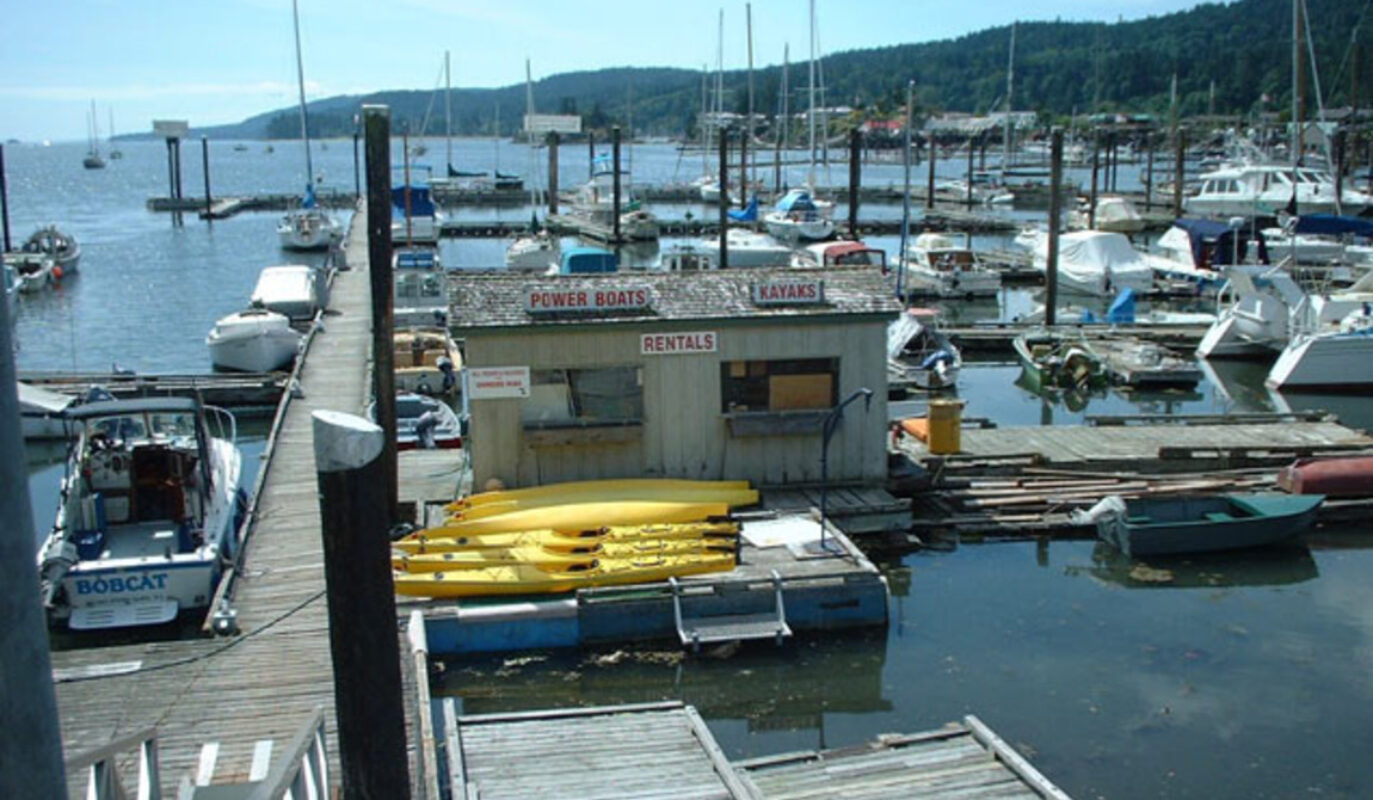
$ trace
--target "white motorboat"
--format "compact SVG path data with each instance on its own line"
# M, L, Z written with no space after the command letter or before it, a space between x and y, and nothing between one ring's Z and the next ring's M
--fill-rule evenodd
M396 250L393 256L393 276L394 298L393 320L396 327L434 325L442 325L448 318L448 299L445 275L438 249L418 247Z
M1130 288L1138 294L1146 294L1153 289L1153 270L1123 234L1093 230L1069 232L1060 235L1057 268L1059 289L1100 296L1112 297L1125 288ZM1033 251L1033 262L1036 269L1047 274L1047 259L1048 237L1042 233L1034 238Z
M1154 252L1145 254L1145 260L1162 280L1192 283L1200 290L1218 289L1226 280L1224 266L1244 263L1250 256L1250 244L1242 231L1216 221L1180 217L1156 242ZM1257 246L1258 257L1263 258L1266 250Z
M289 317L260 307L233 313L218 320L206 339L212 365L216 368L249 372L267 372L279 369L289 364L298 353L303 335L291 327Z
M22 244L21 250L26 253L42 253L53 260L55 276L59 278L77 273L81 252L81 247L74 237L61 231L53 223L39 228Z
M1373 304L1366 303L1343 319L1336 328L1314 330L1296 334L1278 356L1265 381L1265 385L1273 389L1302 388L1332 388L1365 387L1373 384Z
M959 245L950 237L944 234L929 232L919 235L908 244L906 253L900 264L903 294L927 294L945 297L993 296L1001 287L1000 273L984 264L971 248Z
M887 267L885 250L870 247L861 241L835 241L810 244L793 255L792 266L806 268L845 266L859 266L876 267L885 274Z
M40 253L28 253L17 251L4 254L3 259L13 271L18 280L17 292L30 293L41 291L58 283L61 274L55 271L56 263L50 256Z
M772 210L763 215L763 223L769 233L785 241L809 240L813 241L829 238L834 233L834 225L822 205L817 203L808 189L796 188L788 191L776 204Z
M1197 356L1204 358L1255 358L1270 357L1285 347L1289 337L1290 309L1302 300L1303 294L1289 274L1279 269L1273 269L1258 276L1233 268L1227 271L1228 281L1220 290L1217 301L1218 317L1204 335L1195 352ZM1256 283L1255 278L1261 278L1262 288Z
M610 228L614 227L615 201L614 193L615 171L609 155L601 154L594 159L592 177L578 189L569 208L569 215L581 218L603 227ZM620 173L619 225L621 238L633 241L649 241L658 239L659 229L656 217L643 207L642 202L634 192L629 172L622 169Z
M250 306L276 312L294 320L311 319L322 306L322 288L320 284L325 281L323 271L307 265L281 265L267 267L262 270L250 298Z
M452 449L462 447L462 424L455 411L441 399L410 392L398 392L396 396L397 434L397 446L398 450L421 449ZM375 421L375 402L368 404L366 412L369 420Z
M730 268L749 268L756 267L789 266L794 252L792 248L768 235L738 228L729 228L725 235L725 246L727 250L727 263ZM714 262L717 266L720 262L720 253L721 241L718 236L713 238L705 238L700 241L702 247L713 254Z
M304 194L299 207L288 210L279 224L277 230L281 248L291 250L318 250L330 248L342 239L343 233L340 224L318 206L314 191L315 179L312 163L300 41L298 7L293 0L293 22L298 84L301 137L303 141L306 166L306 182Z
M244 505L241 487L241 460L233 417L222 409L202 407L195 399L145 398L88 403L66 413L77 435L69 457L54 526L38 553L43 602L53 623L79 630L162 624L175 618L178 613L208 608L225 565L233 555ZM210 432L209 417L214 416L218 430Z
M670 272L679 272L718 269L718 239L717 247L713 249L698 243L676 243L662 249L659 255L659 270Z
M0 259L0 277L7 307L9 323L13 329L15 323L17 310L17 300L22 286L22 282L15 268L8 259Z
M540 230L520 235L514 239L507 248L505 258L506 267L513 271L523 271L544 272L551 265L559 262L561 245L558 237L545 230Z
M1014 202L1015 197L1014 193L998 185L987 182L970 184L962 179L939 180L935 185L935 194L937 198L950 202L967 202L970 196L973 203L988 205L1006 205Z
M955 386L962 363L960 351L936 325L936 313L933 309L909 308L905 313L891 323L888 328L887 349L889 382L896 385L906 385L925 390L937 390Z
M398 330L393 334L393 351L395 386L397 390L426 395L452 395L458 391L457 375L463 364L460 350L445 327L423 327Z
M25 440L67 439L69 426L64 413L78 402L75 396L49 390L20 381L17 384L22 433Z
M1086 201L1070 215L1068 227L1081 230L1089 229L1120 233L1129 235L1141 232L1144 228L1145 221L1133 204L1126 197L1115 195L1103 195L1097 197L1095 215L1090 211L1090 201Z
M1296 207L1303 213L1337 213L1334 179L1327 171L1310 167L1293 167L1289 165L1246 163L1217 170L1200 175L1200 188L1196 194L1184 198L1184 207L1189 213L1213 216L1273 216L1290 205L1295 195ZM1357 214L1373 204L1373 195L1345 187L1339 196L1342 213Z

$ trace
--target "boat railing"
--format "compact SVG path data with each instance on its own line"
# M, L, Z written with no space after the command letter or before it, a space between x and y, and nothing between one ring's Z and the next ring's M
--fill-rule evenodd
M321 798L329 796L329 766L324 708L316 708L309 719L287 746L282 757L248 796L248 800L275 800L286 797L299 798L312 797Z
M231 443L236 443L237 438L236 417L226 409L221 407L207 405L203 406L207 423L214 420L214 427L210 434L216 438L225 438Z

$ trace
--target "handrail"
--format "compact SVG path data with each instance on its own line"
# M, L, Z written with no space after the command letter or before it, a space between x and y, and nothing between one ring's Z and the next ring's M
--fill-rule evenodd
M128 797L129 793L119 783L115 757L136 747L138 751L138 781L137 790L133 796L140 800L160 800L161 793L156 736L156 728L146 728L65 760L65 768L69 774L84 770L88 771L87 784L85 795L90 800L111 800Z
M291 797L328 797L328 770L327 741L325 729L325 713L323 707L317 707L312 713L308 721L293 738L285 750L282 757L248 796L248 800L279 800L289 792Z

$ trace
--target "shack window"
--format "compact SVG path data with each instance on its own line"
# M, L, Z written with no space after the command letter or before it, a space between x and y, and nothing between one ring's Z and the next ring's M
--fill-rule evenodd
M531 371L531 393L522 405L521 419L524 424L556 426L560 424L575 424L638 421L643 417L643 391L638 367L612 367L592 369L548 369Z
M839 359L833 358L761 361L730 361L721 364L722 409L725 413L740 412L775 412L782 411L828 409L836 403L839 368Z

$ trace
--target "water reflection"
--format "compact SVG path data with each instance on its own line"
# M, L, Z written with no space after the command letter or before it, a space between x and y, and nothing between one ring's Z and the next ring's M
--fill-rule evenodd
M1086 568L1071 566L1064 571L1071 575L1087 575L1108 583L1129 588L1210 588L1248 586L1273 586L1300 583L1319 577L1317 565L1308 546L1296 543L1221 553L1195 554L1183 557L1153 557L1146 559L1132 559L1105 542L1096 542L1091 554L1092 565Z
M459 698L462 712L469 714L572 707L586 707L676 699L695 706L706 718L744 721L749 732L820 730L826 713L857 714L892 711L892 704L883 694L882 674L886 663L886 631L790 641L783 650L762 642L697 656L684 654L678 648L621 650L582 654L542 653L487 660L450 661L433 687L434 695Z

